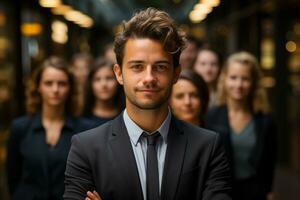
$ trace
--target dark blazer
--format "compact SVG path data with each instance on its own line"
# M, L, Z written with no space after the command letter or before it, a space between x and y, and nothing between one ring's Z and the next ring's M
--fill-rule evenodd
M276 126L271 116L266 114L261 113L257 113L253 115L254 120L256 137L256 143L251 154L249 162L254 166L256 170L256 174L252 178L256 180L256 184L260 189L265 194L271 191L276 158L277 147L277 143L276 138L277 137ZM210 109L207 115L206 125L208 129L214 130L220 134L223 140L228 154L229 160L232 166L231 169L233 170L234 162L232 145L230 137L230 128L228 116L228 111L226 106L218 106Z
M62 199L64 188L64 174L67 157L71 143L71 137L76 133L86 130L90 127L90 124L79 119L70 116L66 117L60 138L57 144L53 147L49 147L46 143L45 130L42 125L40 113L35 115L20 117L12 122L10 136L7 147L8 152L7 159L7 176L10 193L13 200L31 200L35 199L42 200L50 200Z
M81 200L85 198L87 190L96 190L100 195L103 200L142 200L143 196L137 167L134 155L122 114L113 120L97 128L78 134L72 138L72 144L68 158L65 175L65 188L64 199L76 199ZM231 190L230 175L230 171L225 152L216 133L203 129L194 126L178 120L172 116L168 138L168 144L165 161L164 171L161 189L161 199L164 200L184 199L189 200L197 199L210 200L227 200L231 199L230 194Z

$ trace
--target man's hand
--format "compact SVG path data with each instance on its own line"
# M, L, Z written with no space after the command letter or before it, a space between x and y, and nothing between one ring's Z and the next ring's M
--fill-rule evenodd
M99 194L94 190L93 192L88 191L87 194L87 198L86 196L85 200L102 200Z

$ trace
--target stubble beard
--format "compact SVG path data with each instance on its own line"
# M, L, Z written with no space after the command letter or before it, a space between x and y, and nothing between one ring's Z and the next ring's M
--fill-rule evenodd
M162 96L158 99L154 101L150 102L141 102L136 98L134 98L128 95L126 95L126 101L129 101L130 103L131 104L138 108L142 110L154 110L160 108L165 104L167 103L171 94L171 89L169 89L166 91L166 95Z

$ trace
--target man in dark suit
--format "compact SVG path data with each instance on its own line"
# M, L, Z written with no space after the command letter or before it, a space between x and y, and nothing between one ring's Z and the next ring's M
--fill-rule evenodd
M73 137L72 144L67 163L65 175L65 190L64 199L84 199L89 191L97 191L103 200L171 200L175 199L186 200L200 199L207 200L229 200L231 191L230 172L224 150L216 133L177 120L171 113L168 106L168 100L172 87L180 74L179 57L184 44L184 39L178 30L174 22L167 13L151 8L139 12L130 20L124 24L124 30L115 37L115 48L117 63L114 67L114 71L119 83L123 85L126 96L126 110L115 119L97 128L84 132Z

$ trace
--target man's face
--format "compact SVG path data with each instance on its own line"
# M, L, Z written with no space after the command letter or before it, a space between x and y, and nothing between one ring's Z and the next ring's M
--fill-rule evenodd
M137 38L135 39L129 39L125 45L124 52L123 63L122 67L116 64L114 69L118 82L123 85L126 96L126 104L127 108L137 108L147 110L153 110L158 109L163 106L167 106L172 87L173 84L177 81L180 71L179 67L174 68L173 64L172 55L165 51L161 43L155 40L144 38Z

